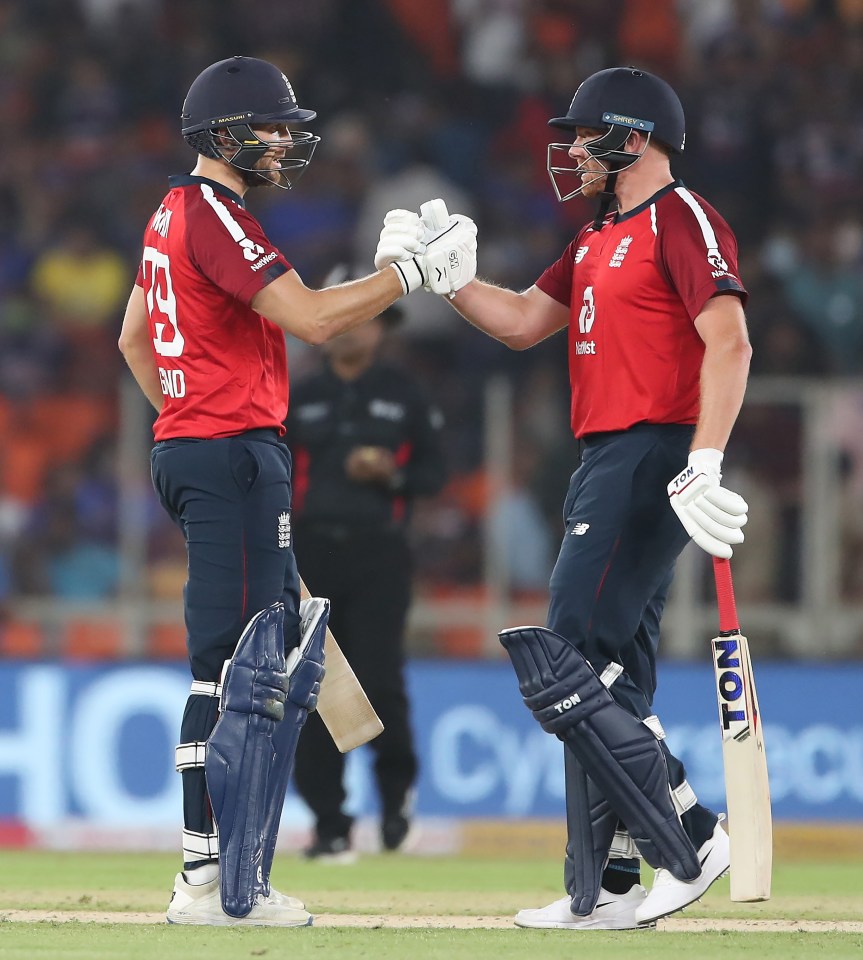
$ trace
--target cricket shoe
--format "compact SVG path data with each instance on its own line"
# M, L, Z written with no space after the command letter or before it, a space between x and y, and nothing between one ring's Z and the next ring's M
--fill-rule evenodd
M169 923L224 926L307 926L313 924L313 918L304 908L302 902L272 889L269 896L258 895L250 913L240 918L229 915L222 909L218 878L202 885L191 885L187 883L183 874L179 873L176 877L171 900L167 909L166 918Z
M357 862L357 853L352 847L349 837L333 837L316 835L312 844L302 852L306 859L325 865L350 865Z
M420 831L415 822L400 814L390 817L384 817L381 826L381 849L388 852L412 853L415 849L420 838Z
M638 923L636 916L637 907L644 902L647 892L643 886L637 884L624 894L611 893L602 888L593 911L588 916L577 916L571 912L571 897L566 896L543 908L520 910L514 918L515 926L531 928L618 930L644 928L652 925Z
M656 869L653 886L642 904L635 913L639 923L654 922L687 906L700 898L716 880L728 871L730 864L730 845L728 836L717 821L712 836L698 849L698 858L702 868L698 877L691 881L678 880L665 868Z

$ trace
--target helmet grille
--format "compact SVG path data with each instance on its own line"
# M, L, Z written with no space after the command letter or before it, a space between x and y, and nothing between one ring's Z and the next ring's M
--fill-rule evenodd
M211 131L206 130L185 135L184 138L188 145L199 154L212 159L220 159L221 157L214 143Z

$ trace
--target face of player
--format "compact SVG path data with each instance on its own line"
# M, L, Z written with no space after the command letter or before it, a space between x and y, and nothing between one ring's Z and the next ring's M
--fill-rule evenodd
M583 127L576 127L576 138L573 142L568 154L570 158L576 161L582 184L581 195L590 199L599 195L604 187L608 169L601 161L595 158L586 150L585 145L601 137L605 131L599 129Z
M256 182L259 186L263 182L275 184L279 182L281 174L281 163L293 145L293 141L290 130L283 124L271 124L265 126L252 128L256 136L263 142L269 143L270 147L266 152L255 164L255 169L258 175Z
M284 123L273 123L248 128L244 137L241 127L233 132L229 129L214 131L214 140L224 160L230 163L246 188L261 186L276 186L287 189L293 186L308 164L320 138L308 132L290 131ZM250 143L255 152L251 158L242 148L249 145L249 132L256 139ZM268 145L262 154L258 142ZM244 155L242 162L237 161L240 155Z

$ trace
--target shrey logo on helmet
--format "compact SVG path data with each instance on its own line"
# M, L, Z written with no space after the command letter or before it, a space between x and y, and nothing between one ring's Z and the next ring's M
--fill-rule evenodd
M580 84L565 116L548 120L550 126L570 131L580 127L604 131L595 139L584 144L584 150L593 158L600 161L611 178L634 163L644 154L625 151L625 144L634 130L646 134L648 144L653 140L660 142L675 153L682 153L685 141L685 118L680 100L671 86L659 77L633 67L616 67L594 73ZM587 184L580 182L584 167L569 156L571 143L549 143L547 167L556 195L560 201L568 200L582 193ZM562 181L575 177L578 182L572 190L566 190Z
M190 87L182 109L182 136L196 152L212 159L224 160L250 176L247 180L248 185L272 184L288 190L294 185L309 163L320 138L307 131L291 131L288 137L272 140L261 140L254 132L255 127L302 124L314 119L317 112L299 107L291 84L279 68L266 61L250 57L236 56L213 64L200 73ZM259 165L265 154L272 159L267 166Z

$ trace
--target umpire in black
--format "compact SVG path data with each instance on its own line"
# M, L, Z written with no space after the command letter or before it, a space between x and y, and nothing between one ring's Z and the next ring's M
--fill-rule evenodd
M330 598L330 627L384 724L384 732L371 742L381 813L381 843L385 850L396 850L404 844L410 827L413 787L418 770L404 680L404 631L411 598L412 568L407 529L413 497L438 493L445 480L445 468L440 439L442 417L407 373L378 356L388 331L401 321L400 307L392 306L375 319L322 345L326 363L320 372L292 384L286 439L294 460L292 535L299 571L312 594ZM351 846L352 817L345 812L344 761L317 714L310 715L299 739L294 774L297 789L315 816L315 837L305 856L348 863L356 856ZM345 267L327 282L343 282L349 273Z

